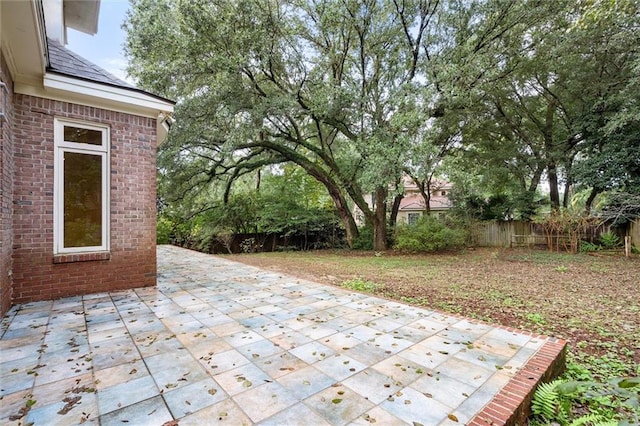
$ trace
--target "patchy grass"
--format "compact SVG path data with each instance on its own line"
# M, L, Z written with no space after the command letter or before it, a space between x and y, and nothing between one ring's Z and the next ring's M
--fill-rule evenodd
M444 311L566 339L570 343L569 363L601 380L615 376L640 375L640 299L638 289L640 278L640 257L628 259L615 256L573 255L523 249L476 249L460 253L419 255L399 255L393 252L382 253L349 251L292 252L231 255L227 258L300 277L398 300L406 303Z

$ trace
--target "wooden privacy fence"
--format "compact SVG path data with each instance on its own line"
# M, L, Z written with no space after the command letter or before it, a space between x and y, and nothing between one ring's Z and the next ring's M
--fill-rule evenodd
M536 235L535 228L535 224L522 221L494 221L490 222L481 222L474 224L471 232L473 244L477 246L486 247L508 247L516 245L535 245L539 244L546 245L546 240L542 233Z
M536 223L521 221L492 221L490 222L481 222L474 224L471 231L472 243L477 246L484 247L504 247L533 246L548 247L550 243L554 248L565 248L571 245L570 235L546 235L542 226ZM629 223L628 228L612 229L610 225L604 224L587 227L583 232L580 239L592 242L598 242L601 233L611 231L619 234L621 241L625 235L631 236L631 244L640 247L640 219Z

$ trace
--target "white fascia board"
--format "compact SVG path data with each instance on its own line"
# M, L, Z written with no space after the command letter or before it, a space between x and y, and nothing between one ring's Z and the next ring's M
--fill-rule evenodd
M174 110L173 104L140 92L87 81L51 73L45 73L43 80L43 87L29 84L16 84L15 92L28 95L80 104L100 108L154 118L158 118L160 113L171 114Z

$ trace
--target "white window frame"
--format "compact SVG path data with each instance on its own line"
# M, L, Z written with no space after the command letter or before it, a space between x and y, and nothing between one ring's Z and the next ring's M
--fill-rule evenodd
M54 241L54 254L61 254L106 251L110 251L110 204L109 200L110 178L110 130L108 126L72 120L55 118L54 123ZM102 213L101 217L102 225L102 245L98 246L76 247L64 247L64 152L94 155L102 157L102 180L101 184L102 206ZM102 145L95 145L64 141L64 126L100 131L102 135Z
M422 216L422 214L418 212L410 212L408 213L407 214L407 224L410 225L416 225L419 221Z

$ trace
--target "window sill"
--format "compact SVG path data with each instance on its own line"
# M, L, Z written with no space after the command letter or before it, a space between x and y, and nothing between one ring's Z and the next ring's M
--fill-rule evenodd
M74 253L58 254L54 255L53 260L53 264L69 263L78 262L97 261L101 261L110 260L111 256L111 252L90 252L88 253Z

